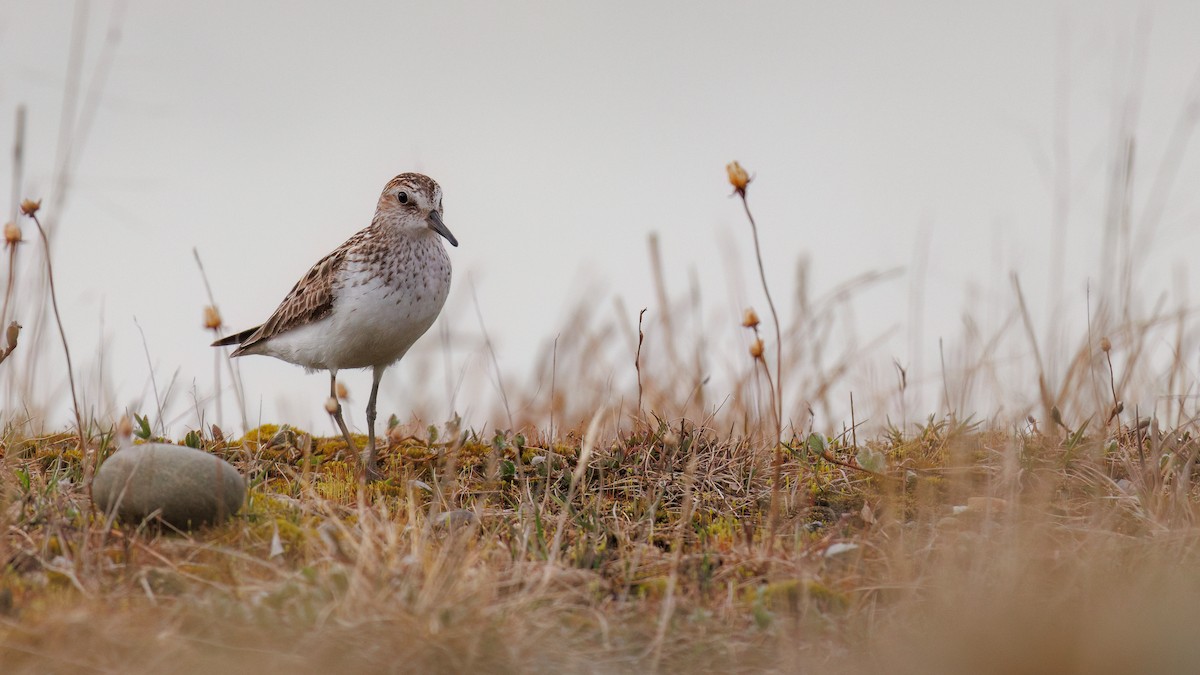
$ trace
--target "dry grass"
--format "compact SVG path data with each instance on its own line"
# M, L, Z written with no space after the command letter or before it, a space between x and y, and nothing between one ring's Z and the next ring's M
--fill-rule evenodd
M944 413L907 425L908 382L854 406L850 382L873 349L832 331L860 289L889 280L887 273L858 277L815 299L799 286L785 345L734 349L719 400L708 374L713 345L695 292L675 302L658 273L663 306L632 331L592 317L583 305L559 339L529 389L508 387L505 430L474 429L459 419L437 426L392 423L381 461L389 481L360 488L346 441L268 424L234 439L213 425L196 425L181 440L232 461L252 484L245 510L226 524L193 533L166 532L153 524L113 524L90 507L87 489L93 463L114 451L112 426L92 418L75 433L37 434L29 418L9 416L0 444L0 656L7 672L190 672L562 671L761 672L1194 672L1200 663L1189 629L1200 612L1196 517L1194 377L1183 358L1194 343L1186 310L1141 314L1097 301L1088 333L1058 371L1047 362L1017 282L1011 319L991 338L968 334L943 370ZM975 423L961 413L981 404L1006 395L1011 413ZM819 418L832 428L837 392L848 393L850 418L834 433L813 432ZM1006 381L1000 349L1021 347L1034 357ZM155 397L158 420L138 419L140 436L161 432L170 399ZM1023 380L1027 395L1010 396L1001 384ZM728 328L737 335L743 312L733 310Z
M1194 376L1184 361L1194 342L1188 311L1137 313L1099 300L1074 352L1050 365L1016 283L1011 319L988 340L969 333L943 370L944 411L919 424L905 423L910 397L903 367L898 388L854 405L850 382L873 349L833 330L859 290L889 280L887 273L860 276L815 299L799 285L785 344L746 349L741 310L727 313L729 331L744 340L725 366L724 396L709 379L713 346L695 291L674 302L659 273L662 306L633 331L591 317L582 305L526 390L504 382L506 430L476 429L457 419L438 426L392 423L381 459L388 481L360 488L346 441L268 424L234 439L212 425L196 425L180 440L230 460L251 482L243 513L223 525L192 533L167 532L152 524L113 524L90 507L87 488L93 465L114 451L112 424L91 418L73 431L39 435L27 416L9 416L0 444L0 655L6 672L290 672L463 671L860 672L1195 672L1200 659L1189 632L1200 611L1196 517ZM1002 396L1011 412L976 423L962 413ZM158 420L138 419L140 436L162 433L170 399L155 397ZM1009 378L1002 377L1001 347L1033 355ZM851 401L848 421L835 428L838 391ZM1024 381L1026 394L1009 395L1005 381ZM818 418L833 432L814 432Z
M41 433L52 404L33 391L54 352L45 337L50 277L14 281L12 269L25 252L11 239L3 325L14 285L32 299L29 336L3 365L11 402L0 438L0 656L4 673L103 672L609 672L1192 673L1200 671L1200 648L1191 632L1200 617L1196 376L1187 363L1197 344L1191 311L1143 301L1132 286L1133 238L1154 231L1157 203L1146 223L1130 223L1130 159L1114 172L1105 237L1106 288L1086 299L1087 331L1073 336L1054 323L1040 334L1015 275L1010 305L998 326L982 327L967 315L963 336L945 341L935 413L922 412L905 364L883 379L876 370L888 331L859 340L853 319L857 294L893 280L897 271L865 272L812 297L801 260L791 307L769 300L773 344L741 328L744 306L704 310L696 280L681 297L668 289L657 238L649 240L658 304L644 311L579 304L524 387L502 373L485 330L477 354L503 399L504 430L470 428L470 422L393 425L380 458L389 481L360 488L346 441L270 425L233 438L202 421L222 389L187 403L197 422L182 440L230 460L251 481L249 500L237 518L194 533L167 532L152 524L113 524L91 508L86 487L94 462L113 452L114 420L84 411L112 409L101 367L100 400L76 402L77 430ZM175 405L167 387L142 431L164 433ZM236 367L216 362L214 382L226 371L245 427L246 410ZM206 323L220 335L220 317L210 293ZM434 366L408 358L425 381ZM64 191L72 165L58 171Z
M1196 452L1189 428L1140 435L1128 428L1078 439L934 424L907 439L897 435L870 443L889 460L885 475L874 477L799 451L789 454L775 546L768 546L771 449L686 422L582 441L573 433L556 440L442 430L442 441L392 432L385 460L396 477L359 499L342 441L268 428L234 441L203 437L203 447L230 460L254 482L245 512L225 525L189 535L105 524L87 505L80 459L69 434L24 440L11 431L4 440L0 648L8 672L209 672L426 670L431 671L721 671L795 670L941 672L1185 672L1200 663L1189 628L1200 615L1200 562L1193 527L1195 489L1189 478ZM835 440L827 454L850 464L859 449Z

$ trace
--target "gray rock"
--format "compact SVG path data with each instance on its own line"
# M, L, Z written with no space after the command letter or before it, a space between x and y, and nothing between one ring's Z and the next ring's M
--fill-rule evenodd
M120 449L107 459L96 473L92 487L93 500L98 509L106 513L115 508L117 516L123 521L139 522L156 512L164 522L181 529L218 522L236 513L245 501L246 482L234 467L219 457L190 447L156 443L148 443Z

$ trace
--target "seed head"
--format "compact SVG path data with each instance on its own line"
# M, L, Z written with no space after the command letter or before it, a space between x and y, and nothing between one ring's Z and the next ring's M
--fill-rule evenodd
M668 430L662 437L662 442L665 447L673 449L679 446L679 437L673 430Z
M337 398L340 400L348 400L348 391L344 384L338 381L336 388Z
M330 415L336 415L340 407L338 400L334 397L329 397L325 403L325 407L327 411Z
M20 205L21 211L24 215L33 217L40 208L41 200L24 199Z
M762 339L756 339L751 345L749 349L750 355L755 359L760 359L763 357L764 345Z
M744 195L747 187L751 180L748 174L737 161L729 163L726 167L729 181L738 194Z
M1107 353L1111 351L1112 347L1111 341L1106 337L1102 337L1100 341L1100 347L1103 352Z
M757 313L751 308L747 308L745 311L742 326L748 328L754 328L758 326L760 322Z
M386 435L389 445L397 445L403 441L404 439L410 435L405 433L406 430L405 425L397 424L387 430Z
M20 331L22 327L15 321L11 321L7 328L6 333L7 348L10 352L16 347Z
M132 424L128 416L123 416L118 420L117 429L117 433L119 438L124 441L127 441L131 438L133 429Z
M14 222L7 222L4 227L4 236L6 245L11 247L22 242L22 233L20 228Z
M1117 401L1111 409L1109 414L1105 422L1106 425L1123 412L1124 408L1123 402Z
M215 306L209 305L204 308L204 328L211 330L216 330L220 328L222 324L222 320L218 310Z

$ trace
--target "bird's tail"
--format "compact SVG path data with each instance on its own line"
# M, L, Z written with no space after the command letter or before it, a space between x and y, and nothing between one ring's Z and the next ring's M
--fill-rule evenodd
M213 342L211 346L216 347L235 345L240 344L244 342L260 328L254 327L225 337Z

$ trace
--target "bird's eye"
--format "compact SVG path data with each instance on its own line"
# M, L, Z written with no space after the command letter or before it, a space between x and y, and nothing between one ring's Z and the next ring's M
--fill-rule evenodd
M406 192L400 191L402 192L397 193L397 198L400 204L406 204L409 202L409 198Z

